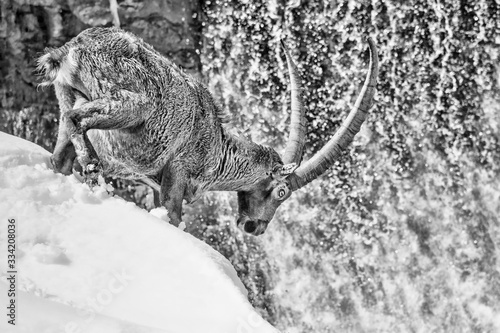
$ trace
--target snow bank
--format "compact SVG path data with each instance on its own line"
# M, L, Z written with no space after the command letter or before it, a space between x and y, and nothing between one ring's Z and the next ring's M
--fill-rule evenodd
M276 332L248 303L245 290L232 266L224 257L202 242L161 220L161 211L153 215L107 193L104 185L93 192L74 178L53 173L48 167L50 154L42 148L24 140L0 132L0 297L4 313L7 302L7 219L16 219L17 253L17 319L15 328L7 324L5 313L1 314L0 331L5 332L210 332Z

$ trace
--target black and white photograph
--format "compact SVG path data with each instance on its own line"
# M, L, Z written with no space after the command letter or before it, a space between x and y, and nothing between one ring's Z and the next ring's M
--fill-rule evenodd
M301 0L0 0L0 287L0 333L500 333L500 3L496 0L411 0L405 1Z

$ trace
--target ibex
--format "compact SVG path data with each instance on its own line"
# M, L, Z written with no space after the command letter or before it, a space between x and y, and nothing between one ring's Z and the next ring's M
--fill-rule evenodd
M248 233L258 236L265 231L277 208L296 190L309 183L327 170L360 129L372 104L378 70L378 58L374 42L368 38L370 53L369 72L357 101L340 128L325 146L310 159L301 165L306 132L306 123L297 68L284 47L291 84L291 120L289 137L282 159L274 149L260 145L229 133L224 124L222 112L205 86L185 73L140 38L117 28L91 28L84 31L60 48L49 50L37 61L44 78L42 85L54 85L61 112L58 140L51 160L55 171L70 175L74 166L80 169L88 183L94 184L98 174L133 179L143 179L160 193L160 203L167 208L172 223L177 226L181 220L183 199L190 203L206 191L237 191L239 211L238 226Z

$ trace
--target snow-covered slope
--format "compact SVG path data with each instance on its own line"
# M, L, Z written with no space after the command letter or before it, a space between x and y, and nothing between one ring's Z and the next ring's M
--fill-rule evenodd
M248 303L245 290L230 263L217 252L202 242L132 204L108 194L104 185L91 191L72 176L55 175L48 167L50 154L34 144L0 132L0 268L1 332L186 332L191 333L206 332L276 332ZM17 314L16 327L7 324L6 316L7 294L7 219L16 219L17 253Z

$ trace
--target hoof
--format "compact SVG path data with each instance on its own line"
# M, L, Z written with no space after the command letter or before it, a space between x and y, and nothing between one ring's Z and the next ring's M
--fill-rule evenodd
M92 189L97 186L98 186L98 176L94 177L91 177L87 176L89 177L84 177L84 180L87 185L88 185L90 189Z

